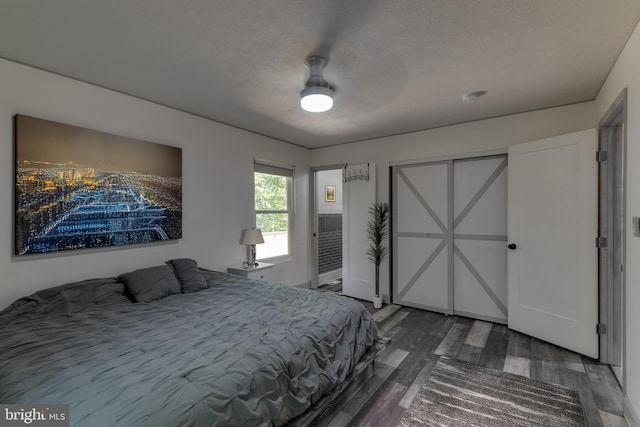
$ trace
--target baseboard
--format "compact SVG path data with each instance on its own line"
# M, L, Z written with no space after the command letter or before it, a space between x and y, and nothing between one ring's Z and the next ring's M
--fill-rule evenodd
M294 287L298 288L309 289L310 289L311 285L311 281L309 279L308 281L294 285Z
M638 416L638 412L629 399L628 396L624 395L623 410L625 419L629 427L640 427L640 417Z

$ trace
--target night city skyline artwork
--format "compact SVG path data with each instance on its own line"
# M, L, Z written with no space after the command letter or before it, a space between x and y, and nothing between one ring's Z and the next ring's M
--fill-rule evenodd
M16 114L15 119L15 255L39 254L79 249L137 244L182 238L182 152L180 148L139 140Z

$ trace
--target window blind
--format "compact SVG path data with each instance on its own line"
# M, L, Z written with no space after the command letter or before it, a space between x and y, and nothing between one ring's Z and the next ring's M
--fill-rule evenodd
M254 172L264 173L269 174L283 176L293 178L294 172L294 167L292 166L280 165L266 161L262 160L254 159Z

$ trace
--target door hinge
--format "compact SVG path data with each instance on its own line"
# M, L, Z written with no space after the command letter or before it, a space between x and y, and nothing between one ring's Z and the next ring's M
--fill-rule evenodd
M600 335L607 334L607 325L603 323L598 323L596 327L596 331L598 335Z
M597 237L596 240L596 248L603 248L607 247L607 238L605 237Z
M596 158L597 162L603 162L608 160L608 155L607 151L599 150L596 154Z

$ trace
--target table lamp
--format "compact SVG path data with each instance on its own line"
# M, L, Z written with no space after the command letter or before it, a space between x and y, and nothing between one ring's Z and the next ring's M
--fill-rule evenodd
M259 264L256 261L256 244L260 244L264 243L264 239L260 229L251 228L249 229L243 229L241 235L240 244L248 245L249 253L249 258L248 262L249 266L253 268Z

